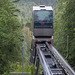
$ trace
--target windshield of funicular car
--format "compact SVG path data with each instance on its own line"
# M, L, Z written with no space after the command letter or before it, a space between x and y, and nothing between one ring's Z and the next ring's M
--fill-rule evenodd
M35 11L34 12L34 23L36 23L37 26L35 27L39 26L37 27L42 27L40 25L45 25L43 27L50 27L49 23L53 23L53 12L49 10L37 10ZM39 24L38 26L37 24L38 22Z

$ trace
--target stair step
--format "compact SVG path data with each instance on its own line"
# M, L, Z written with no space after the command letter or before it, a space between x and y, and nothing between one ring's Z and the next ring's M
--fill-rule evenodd
M58 75L62 74L63 70L61 69L51 69L52 73L58 73Z
M62 73L52 73L52 75L65 75Z
M62 71L62 69L51 69L52 71L56 70L57 71Z

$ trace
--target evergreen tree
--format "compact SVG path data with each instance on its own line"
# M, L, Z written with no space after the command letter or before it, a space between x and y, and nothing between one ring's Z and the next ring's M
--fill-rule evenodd
M57 0L58 4L59 5L55 8L54 12L55 10L54 17L54 44L58 50L59 50L62 55L63 53L64 59L66 57L67 53L67 36L69 36L69 55L67 59L68 63L72 65L71 66L75 69L75 63L74 65L75 61L74 59L75 57L75 50L74 52L75 48L75 45L74 47L75 43L75 35L74 31L75 25L74 26L75 22L74 23L75 18L74 15L75 17L75 3L74 5L75 1L75 0L65 0L67 1L64 0L60 1L62 0Z
M16 9L12 7L14 7L11 1L10 3L10 0L0 0L0 74L3 75L1 74L6 75L8 75L10 68L11 61L12 62L16 62L17 59L20 59L19 55L20 57L21 55L21 47L22 45L21 40L21 24L17 18L18 17L13 16L15 11L12 11Z

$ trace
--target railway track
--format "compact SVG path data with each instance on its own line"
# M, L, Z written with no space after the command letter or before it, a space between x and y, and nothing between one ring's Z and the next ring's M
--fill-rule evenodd
M36 51L37 49L36 60L35 59L36 63L35 75L38 75L38 71L39 61L39 59L43 70L44 75L75 75L75 73L65 60L63 58L51 44L49 44L46 42L47 43L42 43L36 44Z

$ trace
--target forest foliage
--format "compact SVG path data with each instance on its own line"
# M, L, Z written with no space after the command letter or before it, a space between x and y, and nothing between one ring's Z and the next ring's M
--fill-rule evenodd
M32 36L32 6L37 5L43 4L45 5L49 5L53 7L54 9L54 37L53 44L55 48L59 51L64 58L64 60L67 54L67 36L69 36L69 41L68 39L69 43L68 42L69 49L68 47L69 51L68 54L69 52L69 54L67 58L66 57L66 61L75 69L75 59L74 61L75 55L75 24L75 0L61 0L63 1L59 0L15 0L12 2L9 0L0 0L0 74L7 75L10 71L13 72L22 72L22 49L23 39L24 29L25 31L25 38L26 42L25 47L25 54L27 59L29 60L30 52L28 55L27 50L30 51ZM31 67L28 63L26 59L23 61L25 62L24 66L25 66L24 68L25 72L30 72L30 69L27 69ZM16 2L15 7L13 2ZM18 11L17 9L21 10L19 11L21 12L16 12ZM25 27L22 26L26 25L25 26ZM14 15L16 14L17 16Z
M12 63L14 63L15 65L15 63L20 61L21 57L21 53L22 39L21 28L22 26L19 20L15 15L14 17L14 11L15 13L16 9L13 3L11 2L9 1L11 0L0 0L0 74L3 75L8 75L9 71L12 69L13 71L12 66L11 62Z
M75 63L74 65L75 61L75 29L74 31L75 25L75 0L65 0L67 1L64 0L60 1L62 0L57 0L58 4L56 8L55 6L54 13L54 46L57 48L64 58L66 58L67 54L67 36L68 38L68 56L66 60L67 60L67 61L72 67L73 68L75 69Z

